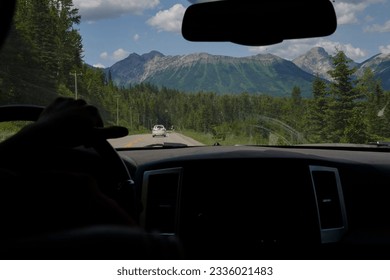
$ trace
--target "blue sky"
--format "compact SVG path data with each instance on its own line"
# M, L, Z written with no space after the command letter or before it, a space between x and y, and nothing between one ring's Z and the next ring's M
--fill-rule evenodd
M102 67L108 67L116 62L125 58L131 53L145 54L155 49L166 55L181 55L200 52L240 57L253 55L261 53L271 53L287 59L292 59L304 53L313 47L320 46L325 48L329 53L333 53L336 48L344 51L348 56L356 61L361 62L378 53L390 53L390 0L337 0L333 3L338 20L338 29L333 35L326 37L301 40L289 40L279 44L263 47L252 47L242 46L230 43L200 43L188 42L180 35L181 21L185 10L191 3L186 0L72 0L82 16L82 21L78 28L83 38L84 56L85 63Z

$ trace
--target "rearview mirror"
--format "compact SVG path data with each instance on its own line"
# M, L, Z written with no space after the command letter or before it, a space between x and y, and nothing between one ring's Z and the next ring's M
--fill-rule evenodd
M208 2L191 5L187 9L184 16L182 27L182 34L185 39L189 41L200 42L232 42L237 44L253 46L261 46L279 43L287 39L298 39L329 36L334 33L337 27L337 20L333 4L328 0L266 0L260 1L240 0L236 1L230 0L224 1Z

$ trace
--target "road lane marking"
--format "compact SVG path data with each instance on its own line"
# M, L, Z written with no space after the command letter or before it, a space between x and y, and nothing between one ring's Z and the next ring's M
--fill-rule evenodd
M139 137L127 143L125 146L127 148L133 147L134 145L140 142L144 141L145 138L143 137Z

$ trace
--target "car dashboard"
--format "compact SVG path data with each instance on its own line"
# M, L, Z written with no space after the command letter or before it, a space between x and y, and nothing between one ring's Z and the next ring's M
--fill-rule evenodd
M204 146L172 149L119 149L118 152L130 170L136 184L137 193L142 205L140 224L148 232L157 232L164 236L178 238L182 245L185 258L194 259L367 259L389 258L387 249L390 239L390 222L388 218L390 211L388 195L390 168L390 154L385 150L331 149L308 147Z

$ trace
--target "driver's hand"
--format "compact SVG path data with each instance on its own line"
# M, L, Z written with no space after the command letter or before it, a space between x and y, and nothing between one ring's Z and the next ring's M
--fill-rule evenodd
M126 128L117 126L103 128L103 121L97 108L88 104L83 100L77 100L70 98L64 98L62 97L57 99L48 106L45 109L35 124L42 137L48 137L48 141L55 141L51 144L68 147L74 147L82 145L88 145L98 138L102 139L117 138L125 136L129 133ZM41 139L45 142L48 142L44 139Z
M7 202L4 209L8 207L14 214L6 216L12 218L8 227L12 229L13 222L23 226L19 233L30 225L31 230L58 230L57 226L69 227L102 224L136 225L132 219L117 203L102 192L99 183L93 175L88 173L88 168L81 170L67 163L57 158L56 150L51 147L58 147L67 149L84 145L93 145L95 140L126 136L128 132L126 128L120 127L112 127L104 128L102 119L96 107L89 105L84 101L67 98L58 98L45 108L36 122L28 125L20 131L0 144L0 177L3 176L2 182L4 186ZM56 218L57 225L50 225L53 214Z

